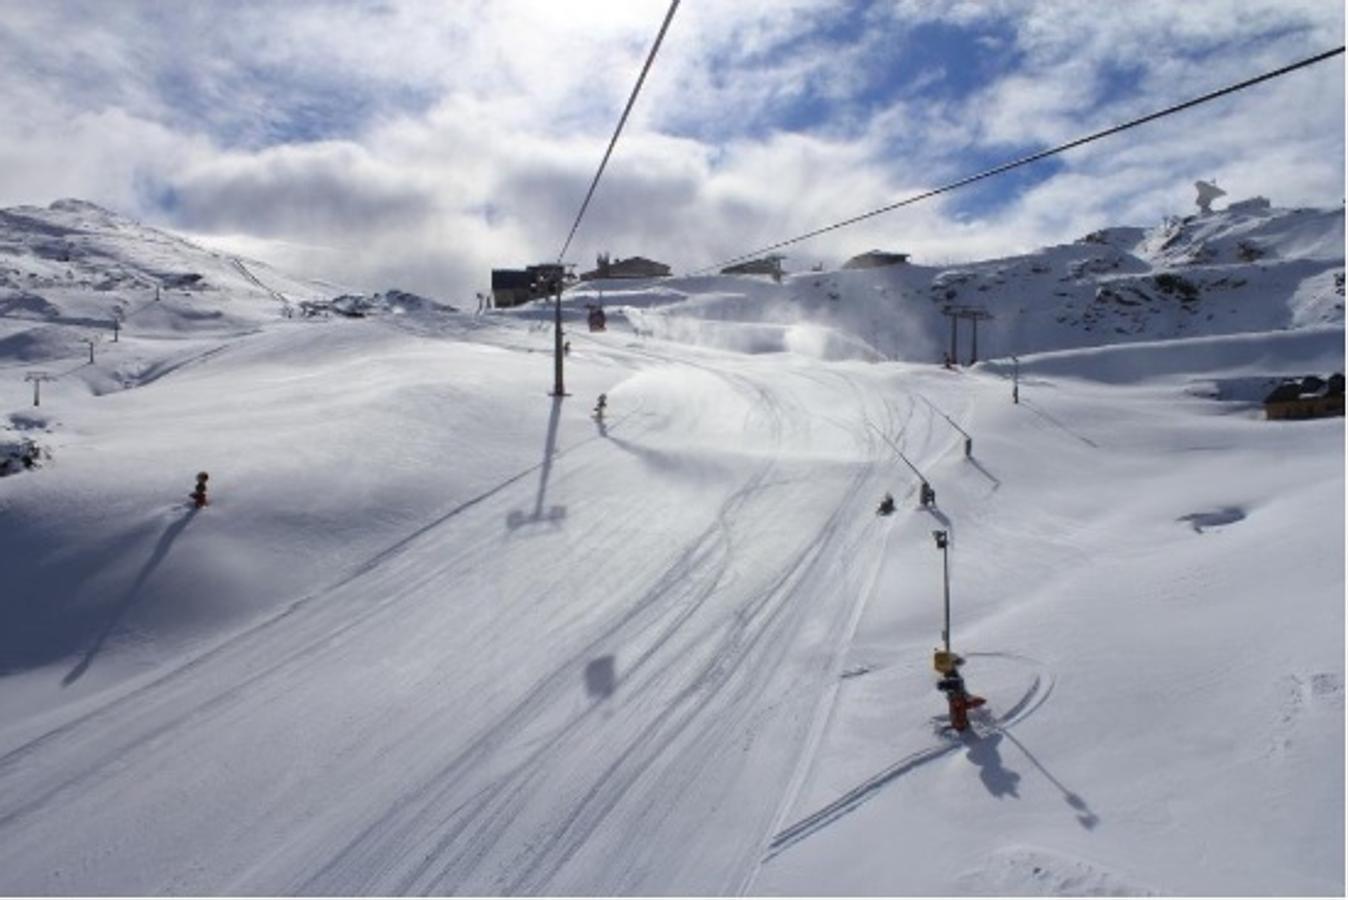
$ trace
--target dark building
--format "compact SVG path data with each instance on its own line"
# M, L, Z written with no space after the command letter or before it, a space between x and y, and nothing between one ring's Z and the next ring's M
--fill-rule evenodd
M579 275L581 281L604 279L665 277L670 275L670 267L662 263L644 257L636 256L611 262L607 254L600 254L597 260L596 269Z
M1300 380L1288 380L1277 386L1265 397L1264 406L1267 419L1301 419L1344 415L1344 375L1336 372L1327 379L1312 375Z
M493 305L497 308L508 308L551 295L553 285L559 278L564 284L570 277L562 264L541 264L519 269L492 269L492 287Z
M783 276L782 261L785 257L779 254L773 254L762 258L748 261L725 267L721 270L721 274L762 274L769 275L779 282Z
M904 264L909 261L909 254L888 252L877 250L873 250L866 253L855 256L848 260L841 268L846 269L854 269L873 268Z

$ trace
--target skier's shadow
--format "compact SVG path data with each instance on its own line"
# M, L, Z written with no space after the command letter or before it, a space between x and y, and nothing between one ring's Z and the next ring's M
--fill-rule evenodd
M62 687L71 685L85 674L107 639L127 612L139 598L142 587L166 557L172 545L195 516L197 509L193 506L180 519L169 526L159 539L150 557L141 568L132 584L112 608L106 623L77 665L62 678Z

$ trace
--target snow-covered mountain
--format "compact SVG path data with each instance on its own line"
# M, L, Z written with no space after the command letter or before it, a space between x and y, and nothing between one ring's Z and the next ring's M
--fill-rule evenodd
M762 276L713 277L594 282L576 290L591 301L626 308L635 326L656 335L718 344L734 349L811 350L827 358L882 358L938 362L950 346L950 324L942 309L959 306L981 308L993 316L978 326L979 358L1129 342L1340 324L1344 321L1344 210L1278 209L1255 199L1209 215L1171 219L1153 228L1114 228L1092 233L1071 244L1046 248L1023 256L948 267L905 264L882 268L794 274L777 284ZM956 356L964 362L971 353L971 327L962 321ZM707 323L742 322L741 329Z
M20 207L0 211L0 311L11 334L22 329L34 347L52 344L57 325L108 329L111 319L135 317L138 331L162 335L177 333L235 333L255 328L258 322L276 317L288 304L331 295L330 290L282 274L259 262L208 250L165 231L151 228L82 200L60 200L46 208ZM53 328L22 328L25 322L49 323ZM150 306L159 294L159 306Z
M1343 210L1278 210L1250 203L1149 229L1116 228L1018 258L973 264L801 273L783 281L723 276L593 284L567 292L566 398L554 398L548 304L474 315L398 291L361 295L203 248L75 200L0 213L0 463L0 643L0 894L1342 894L1344 887L1344 420L1266 422L1257 401L1270 378L1343 370ZM972 691L987 699L972 735L948 735L931 661L942 630L942 562L934 529L949 536L953 642ZM977 366L943 369L948 304L985 305ZM585 330L585 305L609 309L608 332ZM187 502L200 471L210 474L207 507ZM936 490L935 508L918 507L919 478ZM893 516L874 515L885 492L899 501Z

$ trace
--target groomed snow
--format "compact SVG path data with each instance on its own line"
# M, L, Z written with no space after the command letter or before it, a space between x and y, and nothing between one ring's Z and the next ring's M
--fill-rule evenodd
M933 364L947 332L931 293L984 283L1006 311L1030 302L1039 280L1105 248L1147 279L1166 239L1124 229L1039 256L960 269L817 273L771 281L723 277L593 286L568 298L567 398L554 401L546 307L471 317L428 305L353 320L282 318L283 307L339 293L192 247L81 204L6 213L11 310L0 317L0 439L27 435L51 450L42 467L0 481L0 894L987 894L1342 894L1344 887L1344 421L1265 422L1256 401L1270 378L1343 367L1342 310L1323 236L1343 218L1253 210L1184 225L1182 241L1215 248L1192 281L1265 277L1279 293L1200 327L1178 298L1124 338L1031 312L990 323L983 365L949 371ZM971 689L990 700L977 738L940 735L944 706L929 662L941 628L941 560L929 533L950 531L954 638ZM165 298L85 364L68 335L118 301L144 304L151 270L204 272L205 285ZM86 229L68 277L34 249L36 221ZM1255 238L1285 263L1222 261L1221 248ZM583 332L583 307L603 288L609 332ZM915 479L896 446L932 481L939 509L918 510ZM22 374L39 364L58 374L35 409ZM210 506L195 512L186 503L197 470L210 472ZM1070 282L1068 293L1090 297L1114 269ZM1011 350L1020 355L1021 404L1011 404ZM1329 301L1298 292L1311 276L1326 281ZM899 501L894 517L873 515L886 490ZM117 289L95 287L112 270L131 274ZM609 399L602 423L589 414L599 392Z

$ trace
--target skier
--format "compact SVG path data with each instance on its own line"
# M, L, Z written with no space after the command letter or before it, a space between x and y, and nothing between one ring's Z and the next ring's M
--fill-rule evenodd
M595 419L602 422L607 403L606 398L606 394L601 393L599 396L595 407L593 413Z
M891 515L895 510L895 502L891 494L886 492L882 500L877 509L877 515L886 516Z

